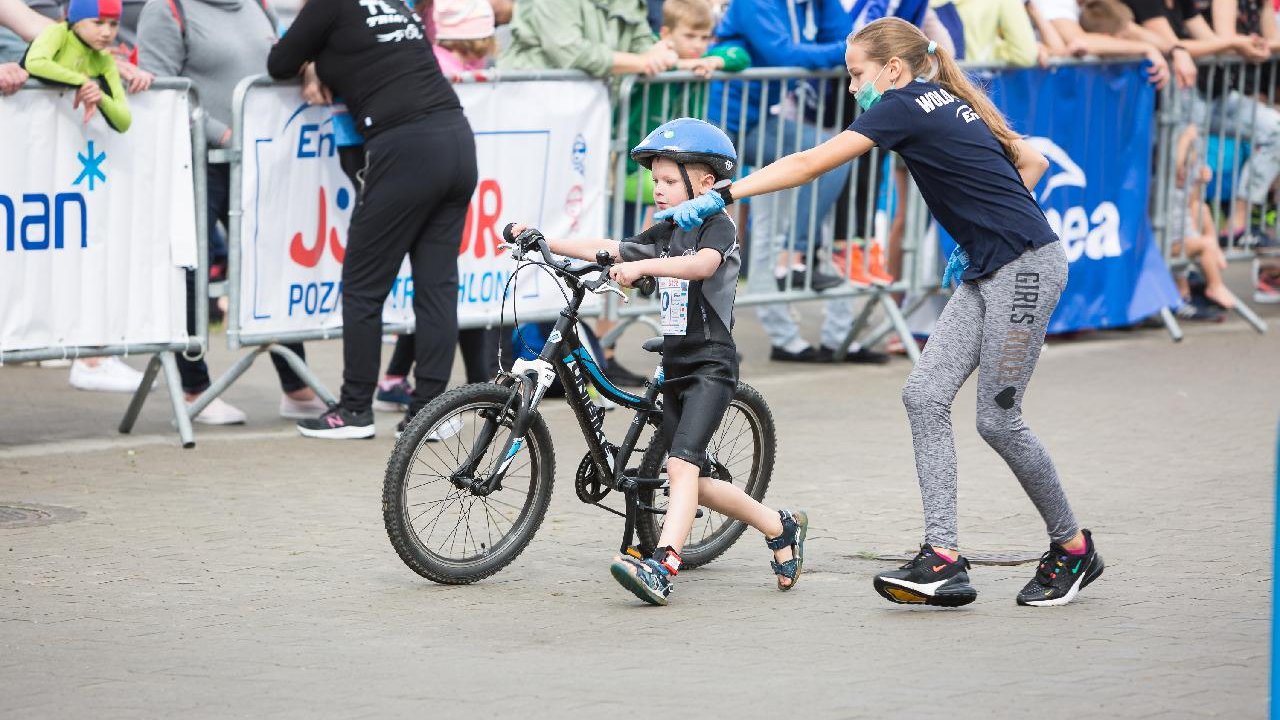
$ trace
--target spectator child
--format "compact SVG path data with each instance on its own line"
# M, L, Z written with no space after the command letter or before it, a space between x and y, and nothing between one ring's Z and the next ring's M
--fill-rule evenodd
M120 133L126 132L131 124L131 115L114 57L110 51L116 37L121 9L120 0L71 0L66 22L54 24L44 29L30 45L22 64L33 77L52 83L78 88L72 106L84 108L84 123L88 122L98 109L110 127Z
M1084 32L1118 36L1123 36L1134 22L1134 14L1130 8L1117 0L1085 0L1081 2L1079 23Z
M437 35L433 49L441 70L446 76L452 77L464 73L483 69L489 65L489 60L496 54L495 17L492 5L486 0L438 0L433 4L432 12Z

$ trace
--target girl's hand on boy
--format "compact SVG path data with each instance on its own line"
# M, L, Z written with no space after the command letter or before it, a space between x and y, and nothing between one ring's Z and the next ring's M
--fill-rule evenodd
M623 262L611 266L610 271L610 278L619 284L625 287L633 287L634 285L643 274L636 267L637 263L633 262Z
M691 230L702 224L703 220L722 210L726 206L723 197L717 192L708 192L696 198L684 202L677 206L660 211L653 216L655 221L671 220L685 230Z
M121 77L127 84L127 89L129 93L134 94L148 90L151 86L155 78L153 74L139 68L131 63L126 62L118 63L118 69Z
M0 95L10 95L20 90L29 77L28 73L17 63L4 63L0 65Z

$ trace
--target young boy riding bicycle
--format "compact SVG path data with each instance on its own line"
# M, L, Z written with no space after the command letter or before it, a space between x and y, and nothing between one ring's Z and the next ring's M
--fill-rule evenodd
M662 366L663 432L668 442L669 500L658 548L652 559L617 556L611 567L612 576L639 598L654 605L665 605L681 563L680 554L700 505L761 530L775 556L772 565L780 591L793 588L801 573L808 520L804 512L773 511L733 484L714 479L714 459L708 456L707 445L729 406L738 380L738 358L732 335L734 299L740 262L735 223L722 211L694 230L684 231L668 222L660 223L627 240L547 240L553 253L591 261L602 250L624 261L611 267L610 276L628 288L645 276L657 277L661 301L661 323L664 337ZM733 176L738 156L730 139L718 128L697 119L683 118L663 124L632 150L631 157L653 173L655 205L662 210L711 191ZM526 226L515 226L513 234L520 234Z

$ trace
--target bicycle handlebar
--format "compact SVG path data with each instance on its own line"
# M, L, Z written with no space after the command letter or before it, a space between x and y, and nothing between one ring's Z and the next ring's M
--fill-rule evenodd
M509 223L504 227L502 234L504 241L513 248L513 253L517 260L522 260L527 252L535 248L539 251L545 264L578 280L585 274L596 271L603 272L614 263L614 258L606 251L597 252L595 263L586 263L576 264L568 259L556 260L551 252L547 241L540 231L534 228L528 228L517 236L513 234L514 223ZM640 295L646 298L651 297L657 289L656 279L650 276L641 276L634 285ZM596 281L583 281L583 286L595 293L610 280L606 275Z

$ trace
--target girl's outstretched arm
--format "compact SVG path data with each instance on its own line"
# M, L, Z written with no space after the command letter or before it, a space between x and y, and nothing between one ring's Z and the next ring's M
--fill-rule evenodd
M870 151L875 144L871 139L857 132L846 130L816 147L786 156L743 178L731 185L730 192L734 198L745 198L800 186Z

